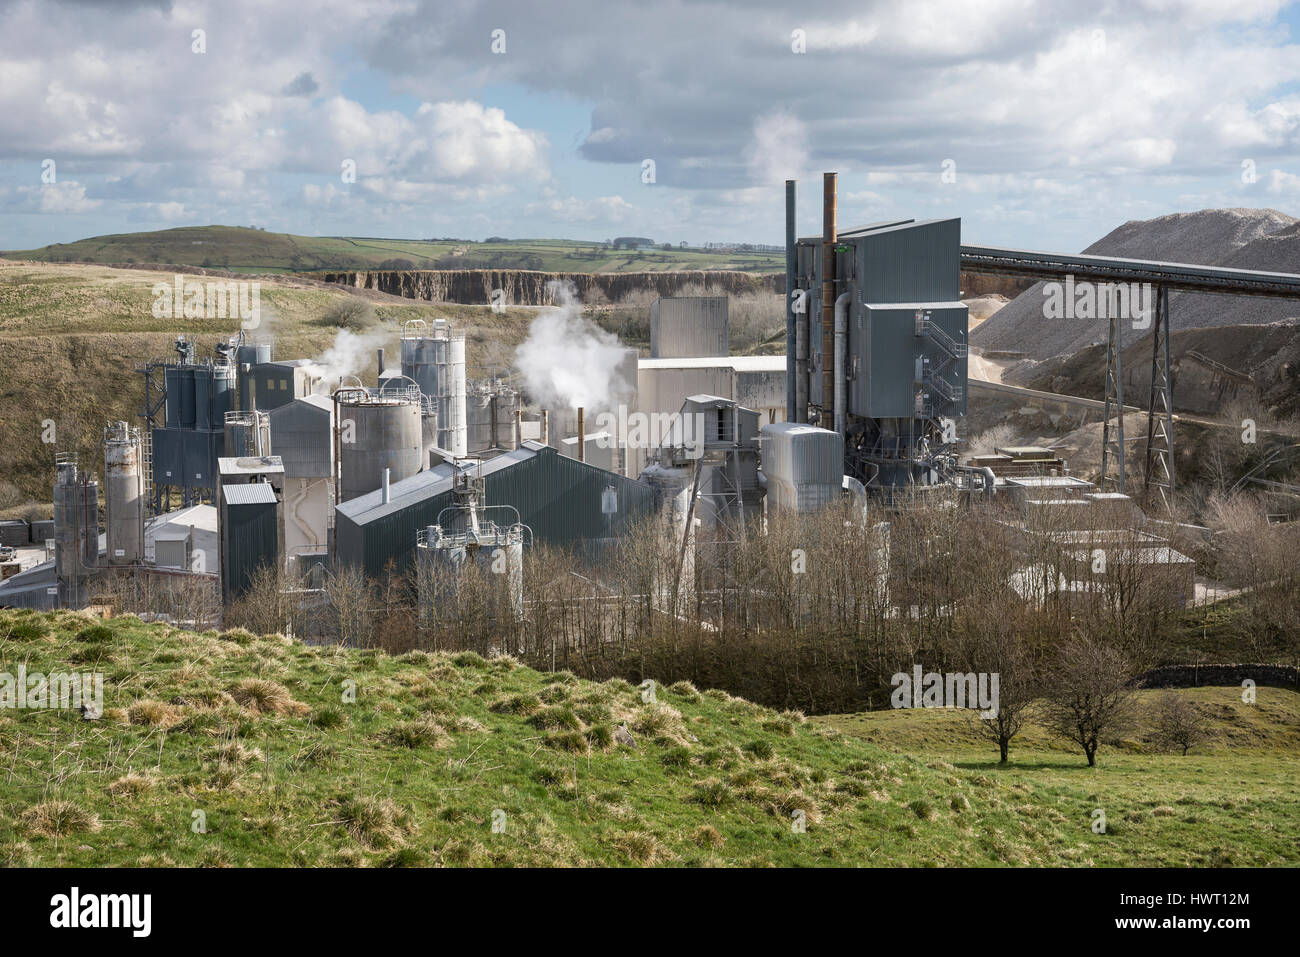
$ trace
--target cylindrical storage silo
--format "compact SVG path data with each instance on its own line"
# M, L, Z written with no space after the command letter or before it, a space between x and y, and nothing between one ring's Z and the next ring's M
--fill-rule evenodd
M234 365L218 364L213 367L211 394L211 429L221 429L224 419L225 413L233 409L236 384L236 371Z
M440 445L457 456L467 455L465 355L465 340L463 335L448 336L434 339L436 395L436 405L439 421Z
M164 385L166 392L166 405L165 424L167 428L180 428L180 399L181 395L180 378L180 369L176 366L165 366L164 371Z
M401 340L402 374L415 381L422 393L433 401L438 417L439 439L437 444L458 457L467 455L465 357L465 339L463 334L454 335L445 321L437 320L431 335L422 334L428 329L422 322L409 324Z
M85 481L78 469L75 455L56 456L56 479L53 491L56 552L55 565L59 604L63 607L81 607L87 602L87 577L98 561L98 484L93 481Z
M247 412L229 412L225 414L225 436L224 445L226 457L264 457L272 454L270 434L270 418L267 412L249 411Z
M495 447L492 441L493 392L477 389L466 396L467 452L478 452Z
M236 351L238 406L239 410L249 410L253 404L251 369L258 365L270 362L272 357L271 345L267 344L247 344L238 347Z
M213 369L209 366L200 366L193 369L194 379L195 429L206 430L212 428L211 409L211 400L213 385Z
M494 402L496 425L496 446L501 449L512 450L517 448L516 423L517 413L520 409L520 394L515 390L506 389L497 391Z
M195 369L191 366L181 366L178 370L177 386L179 391L178 401L179 413L179 424L181 428L191 429L195 427Z
M142 468L142 440L138 430L129 428L125 422L116 422L105 434L104 453L105 469L106 551L108 563L118 565L140 563L144 556L144 478Z
M435 410L422 411L421 418L422 448L422 465L428 462L428 453L437 446L438 440L437 415Z
M98 565L99 555L99 490L97 481L84 476L86 480L81 484L83 511L82 534L82 560L87 567L92 568Z
M423 450L420 405L415 398L367 397L357 395L340 402L339 443L340 489L339 502L379 489L385 469L390 469L390 484L415 475L420 469Z

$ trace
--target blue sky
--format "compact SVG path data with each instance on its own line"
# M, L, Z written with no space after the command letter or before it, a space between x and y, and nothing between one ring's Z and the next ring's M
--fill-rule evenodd
M1300 5L1273 0L1141 0L1083 5L1067 0L829 2L816 8L761 0L665 0L659 3L481 3L474 0L324 0L291 5L121 0L100 4L0 0L0 248L17 249L108 233L216 223L259 226L285 232L416 237L556 236L596 239L631 233L671 242L782 241L782 180L801 180L801 232L816 232L821 171L839 171L843 224L898 217L961 216L966 241L1077 251L1124 221L1217 206L1269 207L1300 216ZM642 183L642 162L655 162L655 183ZM193 30L204 30L204 51L194 52ZM41 178L46 160L54 161L54 182ZM356 164L354 183L341 174L346 161Z

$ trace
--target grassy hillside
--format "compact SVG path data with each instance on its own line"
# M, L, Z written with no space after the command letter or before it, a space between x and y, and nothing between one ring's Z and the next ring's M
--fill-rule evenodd
M197 338L200 356L209 355L215 342L239 330L237 319L155 319L152 314L152 285L173 280L173 273L67 264L38 264L0 261L0 450L0 516L35 502L48 516L54 452L75 449L95 454L106 419L137 420L143 397L143 378L134 371L150 358L174 358L173 343L178 332ZM450 317L467 336L470 376L507 370L516 345L523 340L534 311L521 308L495 314L487 307L427 303L370 294L377 323L365 332L395 358L401 324L408 318ZM276 358L317 357L333 342L338 330L326 317L331 306L359 293L308 281L274 277L261 281L262 331L273 337ZM54 420L57 442L46 444L42 422ZM374 374L373 348L367 347L366 381Z
M1192 701L1207 723L1212 738L1186 756L1162 753L1139 733L1102 747L1098 769L1088 769L1081 754L1032 721L1012 743L1009 765L998 767L996 748L970 736L965 715L944 711L888 711L811 719L864 742L912 754L930 767L949 767L954 775L983 774L1016 795L1014 811L1030 828L1045 821L1086 820L1097 807L1106 813L1107 833L1102 840L1108 850L1129 847L1133 866L1258 866L1300 863L1300 806L1294 801L1294 785L1300 773L1300 695L1282 689L1260 688L1256 704L1244 704L1237 688L1196 688L1175 692ZM1007 845L1013 863L1033 863L1031 846L1014 840ZM1163 691L1140 692L1138 704L1149 708ZM1095 854L1096 863L1109 863L1105 854Z
M864 741L855 718L847 731L683 684L657 690L657 702L617 678L602 684L524 669L512 660L414 652L393 658L370 651L305 646L286 638L237 632L192 634L126 617L99 624L73 613L0 612L0 671L103 671L105 712L97 721L60 709L0 711L0 863L7 865L723 865L1294 864L1299 809L1290 795L1296 764L1268 734L1245 744L1253 756L1151 757L1142 773L1128 773L1112 754L1093 772L1062 753L1002 772L976 754L954 761L906 755L908 726L924 728L936 715L885 715L879 741ZM1296 699L1262 688L1279 727L1295 719ZM1112 810L1109 833L1096 836L1087 825L1100 796ZM634 745L619 744L614 730L626 720ZM922 730L921 749L945 747Z
M254 271L306 271L328 269L495 268L569 272L597 272L718 269L776 272L784 269L782 253L740 253L732 255L686 249L631 251L614 251L598 244L573 240L545 239L491 243L298 236L230 226L205 226L102 236L31 250L0 252L0 257L38 261L125 264L171 264Z

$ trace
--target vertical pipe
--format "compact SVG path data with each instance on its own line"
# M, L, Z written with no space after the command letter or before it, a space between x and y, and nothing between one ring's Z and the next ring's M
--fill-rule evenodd
M822 267L822 288L819 305L820 311L822 339L821 359L822 379L821 402L822 415L819 423L825 428L828 423L828 412L832 409L834 388L833 363L834 335L834 311L836 275L835 248L837 240L837 173L829 172L824 174L823 234Z
M514 413L515 421L514 425L515 433L515 447L518 448L522 445L522 410L517 408Z
M378 348L377 353L377 385L382 385L382 378L384 370L384 357L385 353L383 348Z
M381 491L381 502L386 505L390 503L390 468L385 467L382 474Z
M579 461L585 461L585 437L584 408L580 407L577 410L577 457Z
M792 295L794 289L796 233L796 181L787 179L785 205L786 249L785 292L786 335L786 421L796 421L796 322L793 310Z
M550 445L549 414L549 410L542 410L541 415L541 440L543 445Z
M806 422L809 398L809 315L806 307L811 297L805 299L805 310L796 316L796 368L795 391L795 417L793 421Z

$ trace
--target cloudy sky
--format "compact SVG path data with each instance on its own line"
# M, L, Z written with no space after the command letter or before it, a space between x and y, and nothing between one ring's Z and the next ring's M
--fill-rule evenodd
M289 3L50 0L0 0L0 248L23 248L108 233L219 223L306 234L460 238L649 236L661 241L783 241L782 180L801 180L801 233L818 231L820 172L840 171L842 225L896 217L962 216L965 241L1076 251L1125 220L1216 206L1270 207L1300 216L1300 5L1279 0L980 0L647 2L547 0L297 0Z

